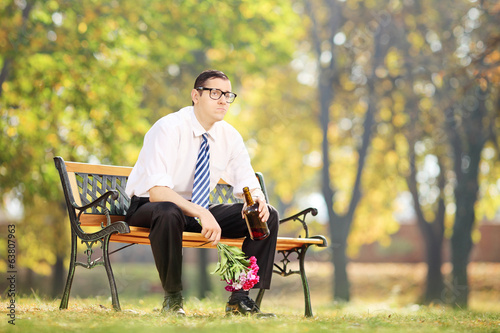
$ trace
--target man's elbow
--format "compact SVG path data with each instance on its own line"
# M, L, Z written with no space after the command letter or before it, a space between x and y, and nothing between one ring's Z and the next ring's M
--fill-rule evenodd
M165 186L155 186L149 190L150 202L158 202L167 201L169 188Z

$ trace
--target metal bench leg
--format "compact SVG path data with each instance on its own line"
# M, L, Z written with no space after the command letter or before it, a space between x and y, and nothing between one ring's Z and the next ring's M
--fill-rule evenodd
M304 294L305 308L305 316L308 317L313 317L313 315L310 296L310 292L308 283L305 271L305 257L308 246L304 245L300 251L299 254L299 261L300 273L302 281Z
M109 257L109 241L111 235L106 235L103 240L103 249L102 247L103 254L104 264L107 274L110 286L112 299L112 305L115 311L121 311L121 307L120 307L117 289L115 281L110 262Z
M71 244L71 249L70 262L67 279L59 308L62 310L68 308L69 297L75 272L75 266L77 255L77 251L76 236L72 231Z

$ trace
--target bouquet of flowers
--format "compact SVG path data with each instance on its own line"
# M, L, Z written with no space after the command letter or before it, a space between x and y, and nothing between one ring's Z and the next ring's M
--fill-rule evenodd
M256 258L252 255L248 260L242 250L237 247L225 245L227 244L218 243L217 247L219 258L215 271L211 274L219 274L223 280L225 280L228 285L224 288L230 292L242 289L246 291L250 289L259 282L259 277L257 273L259 269Z

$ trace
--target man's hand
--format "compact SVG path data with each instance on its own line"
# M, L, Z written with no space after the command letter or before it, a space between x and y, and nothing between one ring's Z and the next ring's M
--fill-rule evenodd
M259 217L263 222L267 222L268 219L270 215L267 203L266 202L263 198L259 197L258 196L255 200L259 205Z
M208 240L211 241L214 246L218 244L220 240L221 236L221 229L219 225L212 214L211 214L209 210L205 209L200 215L199 213L199 218L202 228L201 234Z
M157 186L149 189L150 199L151 202L156 202L167 201L175 203L182 211L186 216L198 217L202 227L202 234L207 240L212 241L214 246L220 241L221 235L221 228L209 210L191 202L185 199L168 187L161 186Z
M270 215L266 200L265 201L264 194L259 190L261 189L256 189L252 191L252 193L256 192L256 196L253 196L254 201L259 204L259 217L263 222L267 222L268 219ZM246 201L244 203L241 214L242 214L242 218L244 218L244 212L247 206L247 205Z

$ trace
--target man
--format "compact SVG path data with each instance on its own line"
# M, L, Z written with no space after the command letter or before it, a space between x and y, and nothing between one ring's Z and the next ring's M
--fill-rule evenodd
M227 76L219 71L210 70L200 73L191 92L192 106L186 107L157 121L145 136L143 146L138 159L129 177L126 192L132 199L126 218L130 225L150 228L150 241L155 262L165 294L162 312L184 315L182 292L182 231L199 232L209 241L216 245L222 237L237 238L246 236L242 249L247 256L256 256L260 280L255 288L269 289L272 274L279 220L276 210L267 204L256 177L241 135L223 119L236 95L231 90L231 83ZM241 197L243 187L248 186L255 201L259 203L259 215L263 221L267 221L271 236L262 241L251 241L242 213L244 204L225 204L208 206L208 193L213 190L220 178L233 186L235 195ZM232 293L226 305L226 313L234 313L264 315L245 291L241 290Z

